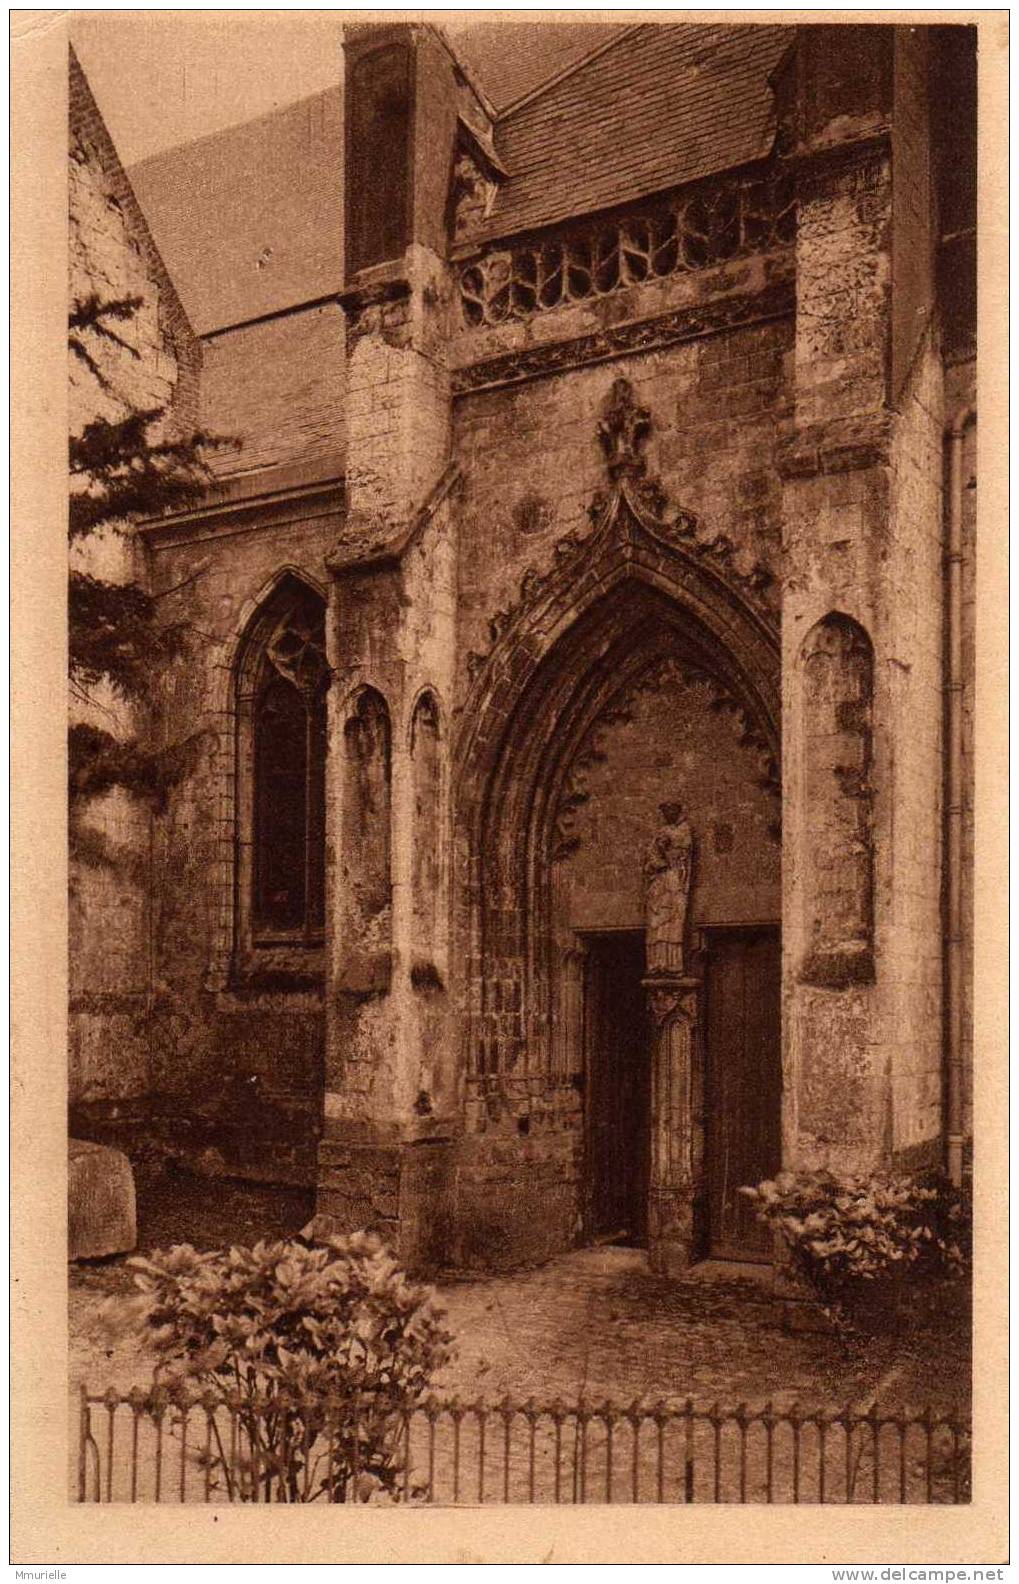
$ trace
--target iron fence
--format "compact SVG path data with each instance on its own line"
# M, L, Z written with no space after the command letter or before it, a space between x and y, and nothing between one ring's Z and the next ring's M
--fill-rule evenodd
M158 1391L94 1394L82 1388L79 1405L77 1496L80 1502L392 1501L443 1505L625 1503L958 1503L970 1500L970 1427L958 1419L933 1413L841 1410L676 1402L625 1406L426 1398L408 1409L387 1409L370 1434L348 1402L304 1417L296 1472L266 1455L261 1431L266 1415L279 1410L279 1399L257 1408L258 1425L238 1399L210 1396L185 1398Z

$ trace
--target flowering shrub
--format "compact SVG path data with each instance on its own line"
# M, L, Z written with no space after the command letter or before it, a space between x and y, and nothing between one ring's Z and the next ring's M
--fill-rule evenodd
M429 1289L411 1283L374 1234L359 1233L311 1248L296 1240L200 1253L187 1244L130 1260L139 1294L111 1302L109 1321L144 1332L160 1356L156 1381L191 1399L204 1393L229 1404L243 1433L243 1456L226 1458L216 1422L212 1424L216 1448L207 1458L233 1499L254 1500L273 1487L291 1501L367 1499L373 1495L396 1495L404 1414L427 1389L432 1374L452 1357L451 1339Z
M970 1225L968 1208L960 1193L940 1178L923 1181L905 1176L838 1176L827 1171L781 1174L774 1180L739 1190L755 1204L757 1217L782 1235L790 1274L802 1280L835 1327L850 1332L869 1319L885 1325L898 1314L905 1290L914 1291L919 1284L963 1276L970 1260Z

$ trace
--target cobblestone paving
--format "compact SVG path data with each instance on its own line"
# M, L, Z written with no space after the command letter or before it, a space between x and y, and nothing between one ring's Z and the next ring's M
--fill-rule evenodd
M436 1284L458 1346L457 1359L435 1380L436 1393L494 1401L508 1393L517 1399L613 1401L625 1405L636 1399L760 1404L772 1399L777 1409L792 1405L868 1403L876 1390L882 1403L960 1410L960 1358L955 1371L930 1370L908 1352L897 1358L886 1345L849 1360L830 1336L783 1331L777 1301L760 1281L734 1278L666 1280L651 1275L642 1251L610 1248L573 1251L539 1269L489 1276L443 1276ZM149 1379L151 1363L137 1346L124 1341L113 1347L98 1323L99 1306L110 1293L130 1290L130 1274L120 1261L71 1270L70 1312L72 1385L84 1379L92 1389L113 1385L122 1391Z
M551 1398L629 1401L693 1397L731 1402L772 1397L785 1403L822 1392L830 1398L833 1346L826 1336L784 1334L774 1298L757 1280L739 1279L668 1281L650 1274L643 1251L609 1248L572 1251L539 1270L439 1283L459 1347L459 1358L439 1379L436 1388L471 1395ZM842 1391L853 1390L858 1382L847 1378Z

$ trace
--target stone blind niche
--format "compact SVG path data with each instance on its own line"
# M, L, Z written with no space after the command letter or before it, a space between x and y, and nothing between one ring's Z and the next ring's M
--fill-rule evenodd
M392 930L391 829L391 729L388 709L381 695L367 686L356 695L343 726L342 765L342 927L346 948L339 989L356 994L371 994L387 989L391 978Z
M416 703L411 722L411 765L414 817L411 884L412 914L412 949L411 978L417 988L439 987L443 978L438 935L442 870L441 837L441 791L442 769L439 706L433 694L425 691Z
M800 976L803 983L834 990L874 981L873 924L873 649L867 633L851 617L831 612L809 632L803 644L802 745L805 783L806 861L803 890L807 947Z

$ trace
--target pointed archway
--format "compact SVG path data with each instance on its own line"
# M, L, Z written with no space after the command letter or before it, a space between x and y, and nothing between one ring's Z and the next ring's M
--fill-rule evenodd
M695 690L697 707L728 720L733 752L744 754L746 782L765 788L777 820L780 658L777 625L763 596L761 578L739 576L725 541L706 545L698 524L687 514L670 512L660 489L646 478L641 455L639 413L624 391L615 420L630 425L630 440L609 434L610 490L594 507L591 532L559 544L552 569L525 577L518 606L493 624L493 651L476 666L457 749L457 802L460 891L458 958L467 965L463 1063L467 1082L467 1123L471 1127L530 1134L537 1116L566 1135L582 1135L585 1103L577 1084L583 1065L585 948L566 901L576 811L588 797L577 776L605 722L628 708L626 701L667 671L675 687ZM562 1184L548 1194L549 1212L575 1225L583 1210Z

